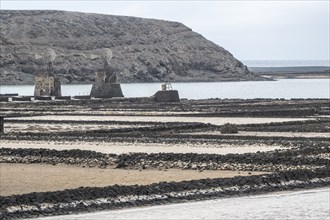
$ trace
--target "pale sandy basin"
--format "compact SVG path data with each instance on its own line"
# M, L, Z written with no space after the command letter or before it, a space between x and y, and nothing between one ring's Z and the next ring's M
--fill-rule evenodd
M171 117L151 116L92 116L79 116L57 115L48 115L44 116L39 116L27 117L14 118L12 119L36 120L68 120L91 121L117 121L140 122L193 122L208 123L216 125L222 125L226 123L243 124L247 124L266 123L275 122L298 121L305 120L309 120L312 118L264 118L242 117L177 117L169 116Z
M325 132L300 132L267 132L253 131L249 132L245 131L239 131L239 133L235 134L230 134L230 136L248 136L267 137L271 137L269 136L278 137L319 137L323 138L324 137L329 137L330 139L330 134ZM224 135L219 131L209 131L207 132L197 132L185 133L183 134L196 135Z
M279 194L269 193L271 194L248 196L240 197L224 198L213 200L164 205L120 210L104 211L92 213L87 213L39 218L45 220L89 220L93 219L96 220L139 219L143 220L150 219L211 219L232 220L230 219L249 220L255 219L262 220L286 219L295 220L329 220L330 206L330 188L322 188L318 189L304 190L296 192L290 191Z
M144 143L136 143L114 142L55 142L33 141L18 141L0 140L0 146L4 148L41 148L61 150L77 149L84 150L90 150L105 153L121 154L126 153L136 153L140 152L145 153L196 153L205 154L203 153L216 154L241 153L253 153L259 151L269 151L284 148L280 145L276 145L256 144L252 145L246 144L239 145L219 144L192 144L186 143L188 144Z
M81 131L100 130L104 130L115 129L132 127L129 125L96 125L98 124L93 125L87 124L89 125L79 124L81 125L73 124L32 124L24 123L26 124L18 123L7 123L4 128L6 132L55 132L76 131ZM135 126L133 127L147 127L145 126L133 125Z
M22 194L32 192L40 192L60 190L77 188L82 186L97 187L103 187L117 184L120 185L135 185L133 184L143 185L165 181L178 181L198 179L230 177L262 174L266 172L253 172L250 174L244 171L214 171L206 170L202 172L194 170L188 170L170 169L166 171L164 170L130 170L107 168L108 169L92 168L84 168L76 166L61 165L33 164L16 164L0 163L0 171L1 175L0 182L0 196L4 196L16 194Z

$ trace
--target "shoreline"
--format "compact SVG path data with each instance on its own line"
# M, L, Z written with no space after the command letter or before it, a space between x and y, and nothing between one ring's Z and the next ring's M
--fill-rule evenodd
M249 67L249 70L253 72L255 74L263 77L270 78L275 80L286 79L330 79L330 66L297 66L295 67Z
M249 67L248 65L248 69L257 76L264 77L252 80L229 79L225 79L214 81L213 79L197 80L196 81L189 79L191 80L176 81L171 83L191 83L189 82L195 83L202 82L200 83L215 82L236 82L267 81L271 81L279 79L324 79L330 78L330 66L295 66L289 67L291 66L285 67ZM20 81L16 82L10 81L6 81L2 80L1 85L6 86L14 86L35 85L32 82L28 83ZM93 83L93 81L85 82L80 82L79 81L72 83L64 83L61 85L89 85ZM162 81L156 81L152 82L120 82L123 84L158 83L162 83Z
M286 73L282 74L274 73L266 73L262 72L264 73L257 73L257 75L259 75L264 78L261 80L228 80L216 81L212 80L200 81L180 81L170 82L173 83L188 83L186 84L193 83L211 83L232 82L253 82L272 81L276 81L282 79L329 79L330 75L327 73L300 73L302 74L296 73ZM33 86L36 84L32 83L18 83L20 84L15 83L1 82L1 86ZM129 84L127 85L134 84L160 84L164 82L162 81L156 81L154 82L119 82L122 84ZM94 81L91 81L87 83L69 83L71 84L63 83L62 86L70 85L74 86L83 85L92 85Z
M214 79L204 80L198 80L194 81L194 80L181 81L179 80L171 82L172 83L204 83L223 82L245 82L264 81L273 81L272 79L266 78L261 78L259 79L254 80L250 80L230 79L225 79L217 81L212 80ZM1 82L1 85L8 86L29 86L36 85L33 83L15 83ZM160 84L165 82L163 81L157 81L149 82L151 81L147 82L120 82L120 84L149 84L147 83L154 84ZM86 83L80 83L76 82L72 83L63 83L62 86L65 85L91 85L95 82L94 81L90 81Z

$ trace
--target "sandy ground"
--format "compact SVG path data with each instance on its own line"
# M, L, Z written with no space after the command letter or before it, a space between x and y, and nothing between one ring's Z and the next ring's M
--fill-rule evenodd
M98 121L96 120L103 121L126 121L149 122L195 122L208 123L216 125L222 125L226 123L243 124L267 123L274 122L298 121L305 120L309 120L312 118L266 118L228 117L171 117L149 116L77 116L55 115L49 115L45 116L24 117L16 118L12 119L37 120L77 120L84 121L93 120Z
M269 151L284 148L280 145L267 145L263 144L253 145L244 144L240 145L218 144L188 144L190 143L182 144L173 144L145 143L136 143L114 142L54 142L32 141L16 141L0 140L0 146L4 148L43 148L61 150L73 149L90 150L105 153L121 154L133 152L156 153L162 152L167 153L200 153L202 154L207 153L211 154L246 153L254 153L258 151Z
M40 192L60 190L76 188L83 186L95 186L99 187L112 185L116 184L121 185L132 185L136 184L141 185L156 183L162 181L178 181L198 179L211 178L230 177L242 175L252 175L263 174L260 172L252 172L252 174L242 171L205 171L201 172L193 170L187 170L171 169L166 171L162 170L133 170L115 169L109 168L105 169L93 168L85 168L73 166L60 165L30 164L12 164L2 163L0 166L0 196L29 193L30 192Z

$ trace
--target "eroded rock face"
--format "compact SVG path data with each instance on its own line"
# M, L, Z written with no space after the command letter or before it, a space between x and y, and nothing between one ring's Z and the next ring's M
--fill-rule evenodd
M0 38L1 48L0 72L2 84L25 84L34 82L34 75L43 64L40 53L50 46L56 52L57 57L53 64L63 83L89 83L94 81L96 70L102 68L102 61L99 54L99 48L111 48L113 53L112 66L118 70L118 75L121 82L197 81L248 80L257 80L262 79L250 73L245 66L227 51L180 23L160 20L131 17L58 11L22 11L0 10L1 32Z

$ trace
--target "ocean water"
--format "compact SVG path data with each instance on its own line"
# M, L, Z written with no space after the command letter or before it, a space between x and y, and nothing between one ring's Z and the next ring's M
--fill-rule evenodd
M173 88L179 91L180 98L197 99L220 98L240 98L244 99L261 98L283 98L287 99L294 98L329 98L330 90L330 79L281 79L277 81L257 81L235 82L211 82L189 83L172 83ZM160 83L132 83L130 84L125 83L121 84L123 93L125 97L144 97L151 96L157 92L160 88ZM83 95L89 95L92 84L86 85L62 85L62 95L66 96ZM19 95L33 95L34 85L16 86L2 85L0 88L0 93L19 93Z
M316 66L325 66L329 67L330 65L330 60L241 60L243 63L244 64L249 67L297 67Z
M330 188L315 189L293 192L284 192L272 194L268 194L253 196L237 197L203 201L147 207L110 211L104 211L92 213L50 217L38 219L51 220L80 220L102 219L106 220L127 219L216 219L236 219L241 220L264 219L277 219L314 220L329 220L330 216Z

